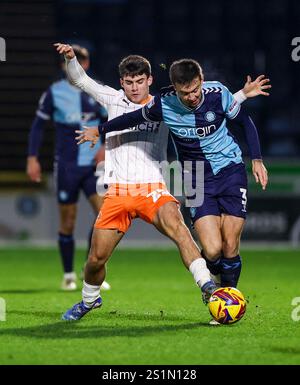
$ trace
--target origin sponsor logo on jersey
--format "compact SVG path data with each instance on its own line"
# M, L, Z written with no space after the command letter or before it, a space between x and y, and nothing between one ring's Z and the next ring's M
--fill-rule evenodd
M184 128L179 129L178 134L183 137L186 137L197 136L201 138L205 137L214 133L217 129L216 125L211 125L202 127Z

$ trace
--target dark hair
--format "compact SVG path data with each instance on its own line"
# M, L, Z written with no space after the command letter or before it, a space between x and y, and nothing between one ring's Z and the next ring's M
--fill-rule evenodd
M119 74L121 78L122 78L129 75L130 76L134 77L134 76L146 74L147 78L151 75L151 66L148 60L145 58L141 56L137 55L130 55L124 58L123 58L119 65Z
M172 83L173 84L187 84L192 82L196 77L200 77L201 81L203 78L203 72L201 67L199 63L196 61L192 59L182 59L180 60L174 61L171 66L169 72L169 76Z
M81 61L89 59L89 51L84 47L74 44L72 47L76 56L78 61L81 62Z

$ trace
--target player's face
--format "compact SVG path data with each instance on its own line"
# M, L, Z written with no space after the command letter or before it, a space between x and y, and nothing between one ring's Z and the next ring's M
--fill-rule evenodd
M120 79L121 85L126 95L130 101L134 103L139 104L148 99L149 95L149 88L153 81L152 76L149 77L145 74L139 75L133 77L128 75Z
M185 105L190 108L195 108L201 102L202 96L202 88L203 80L198 77L197 77L187 84L181 84L175 83L174 87L175 87L177 94L184 105Z

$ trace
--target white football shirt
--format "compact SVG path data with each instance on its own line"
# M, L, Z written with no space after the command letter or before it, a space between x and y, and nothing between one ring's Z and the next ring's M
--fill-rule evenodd
M150 122L146 122L135 127L120 131L111 132L106 135L105 160L105 172L104 183L136 184L141 183L155 183L164 182L159 162L163 161L167 159L167 149L169 129L164 123ZM126 96L123 90L117 90L108 86L97 83L87 75L79 63L76 58L66 61L67 75L72 83L90 95L107 109L108 119L109 120L129 112L135 111L143 106L142 104L136 104L131 102Z

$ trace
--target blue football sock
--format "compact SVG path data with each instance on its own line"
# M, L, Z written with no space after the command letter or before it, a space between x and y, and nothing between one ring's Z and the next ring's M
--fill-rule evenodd
M68 273L73 271L74 248L74 242L73 235L65 235L59 232L58 237L58 241L60 253L64 271L64 273Z
M228 258L222 257L221 260L221 286L224 287L237 287L238 282L242 266L242 264L241 257L238 255L232 258Z

